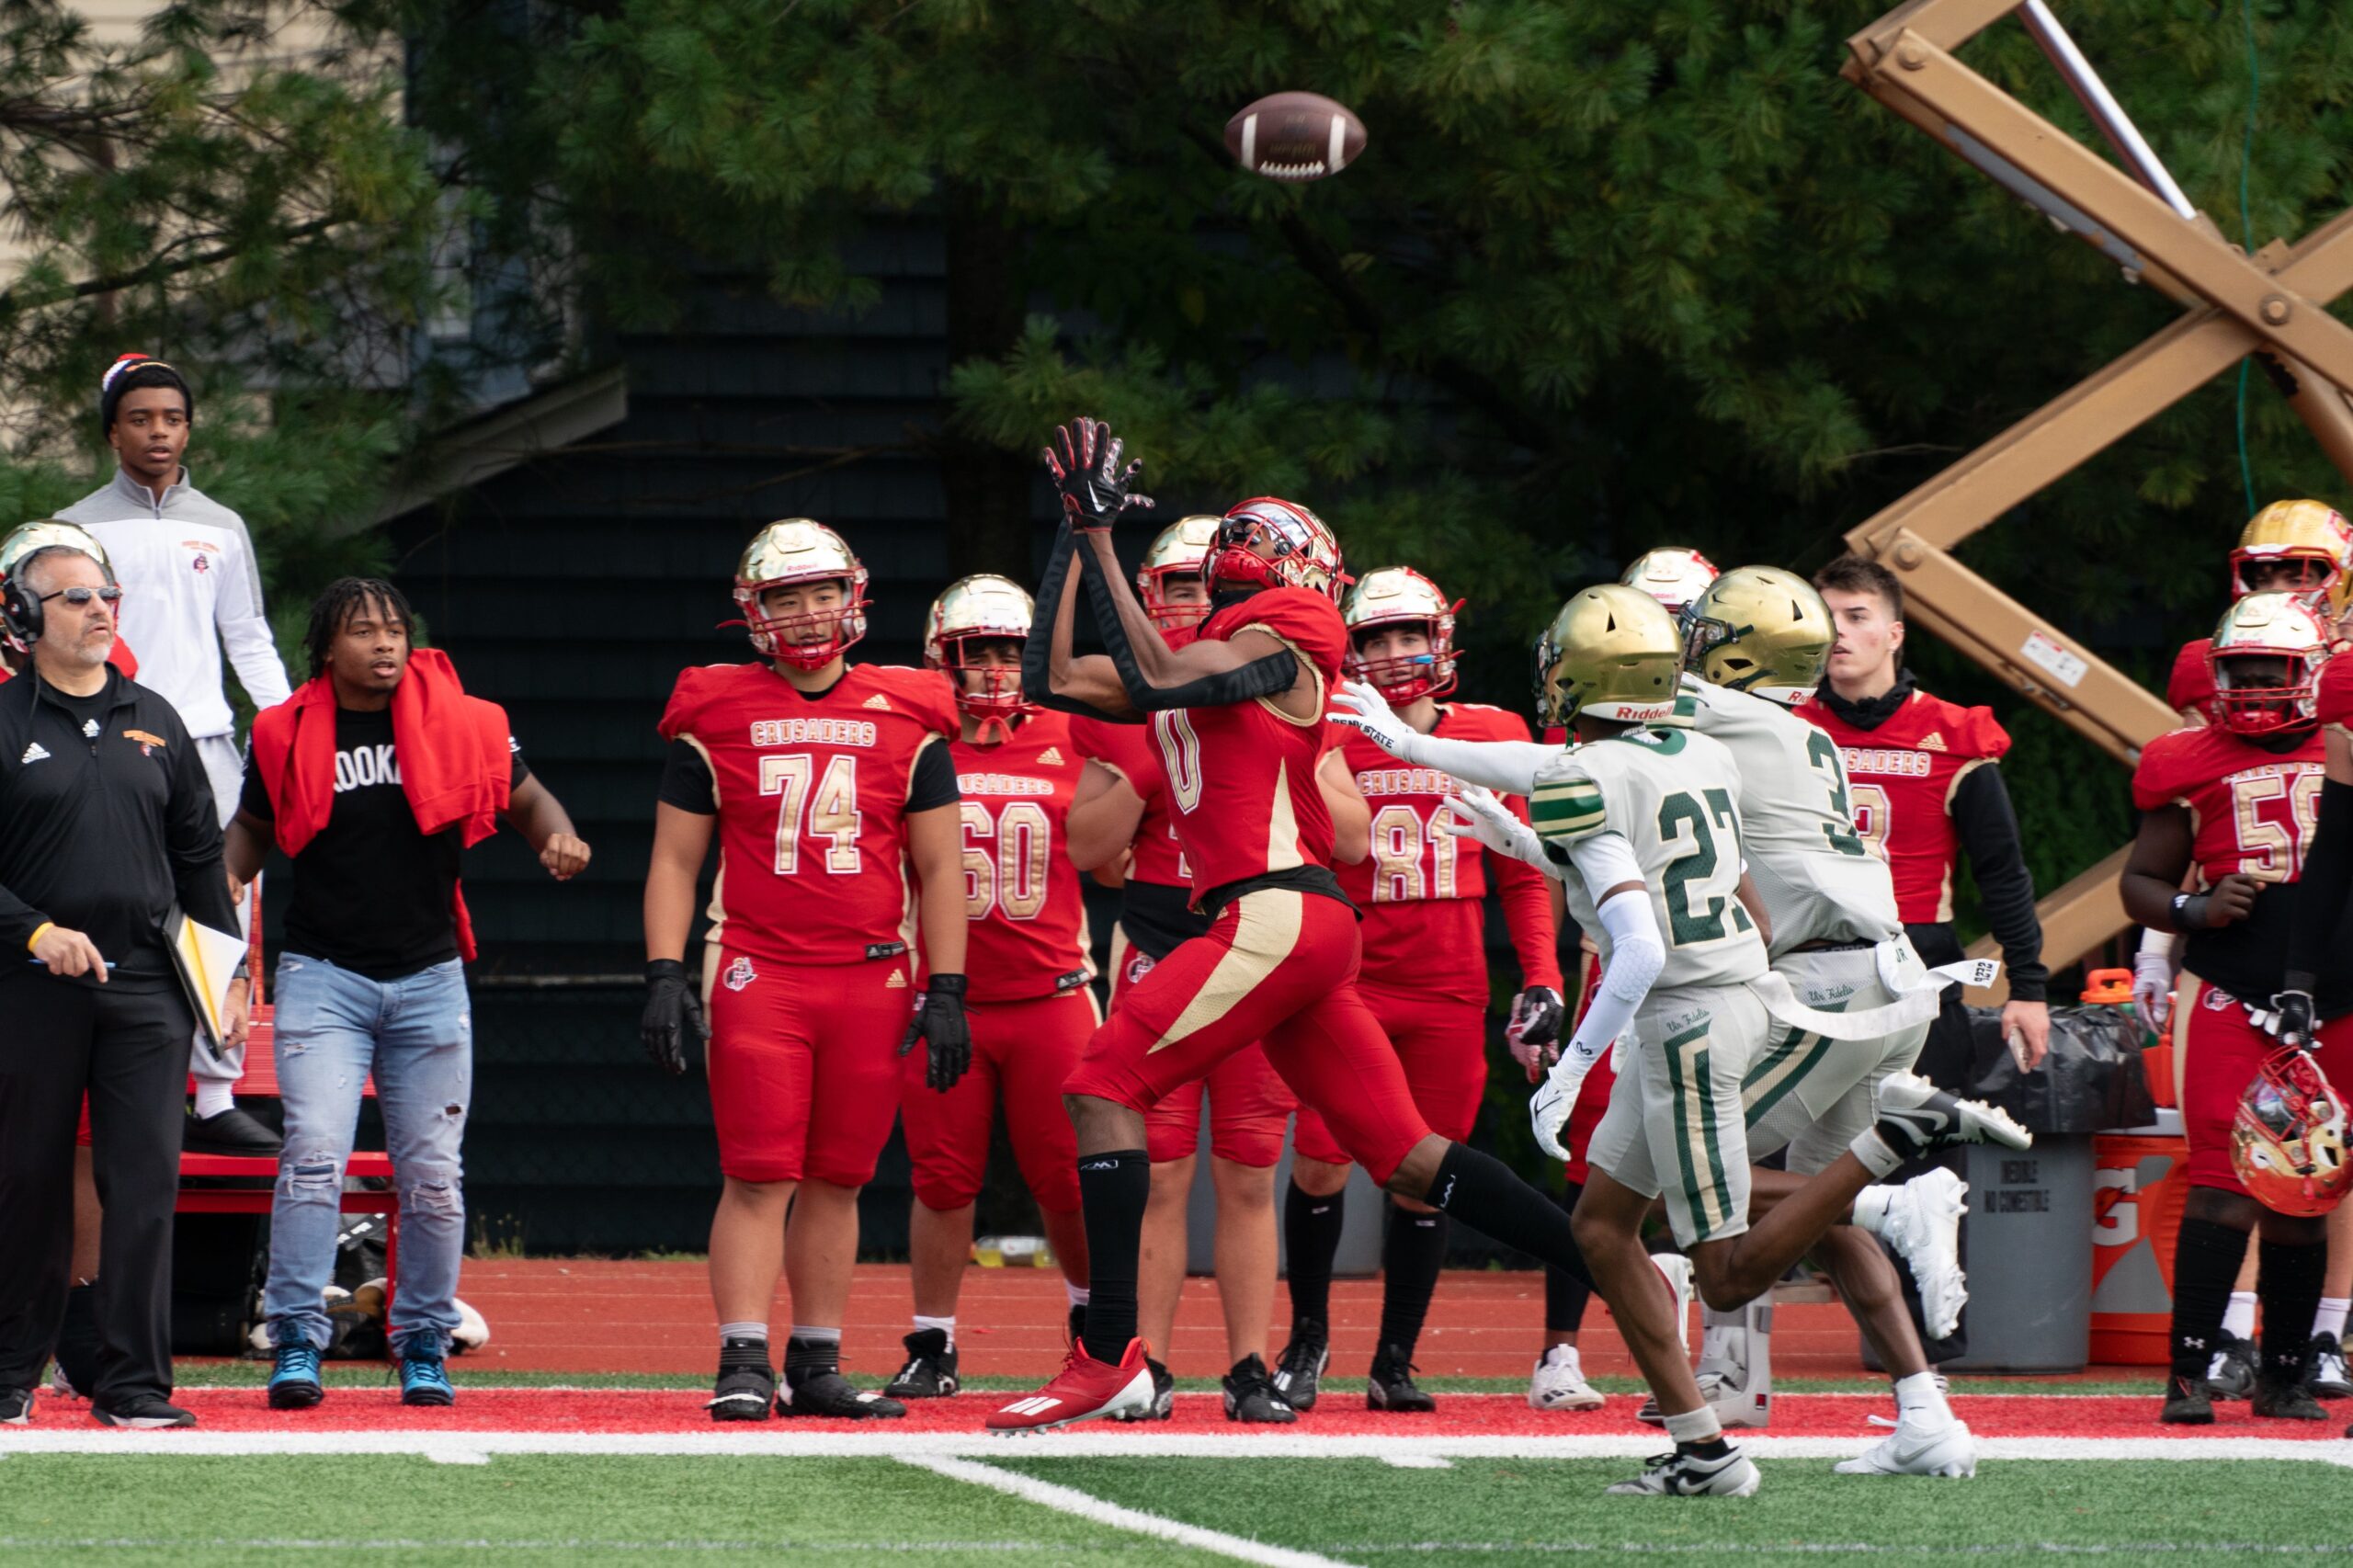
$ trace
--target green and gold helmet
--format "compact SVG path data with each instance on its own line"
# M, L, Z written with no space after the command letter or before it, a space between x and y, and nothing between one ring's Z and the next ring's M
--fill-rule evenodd
M1612 584L1582 589L1562 608L1537 644L1535 676L1538 716L1544 724L1566 726L1579 714L1628 723L1674 722L1683 649L1674 620L1654 597L1636 588Z
M1810 699L1820 684L1835 638L1834 622L1821 596L1804 578L1772 566L1742 566L1722 574L1683 610L1680 619L1688 670L1707 683L1761 697L1794 708Z

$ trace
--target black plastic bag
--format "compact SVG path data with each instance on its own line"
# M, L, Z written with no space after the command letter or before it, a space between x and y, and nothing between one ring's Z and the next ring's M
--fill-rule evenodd
M2049 1056L2034 1073L2021 1074L2004 1038L1997 1008L1970 1008L1972 1052L1966 1095L2001 1107L2030 1131L2077 1134L2149 1125L2156 1114L2142 1062L2143 1027L2126 1008L2103 1005L2052 1006Z

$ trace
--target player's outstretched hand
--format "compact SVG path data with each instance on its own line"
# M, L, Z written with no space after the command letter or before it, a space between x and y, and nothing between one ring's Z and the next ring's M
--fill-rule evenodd
M1564 1002L1560 993L1548 986L1531 986L1521 991L1514 997L1506 1033L1507 1044L1515 1060L1521 1065L1530 1085L1538 1083L1557 1053L1550 1048L1556 1046L1564 1017Z
M926 1084L934 1090L944 1094L952 1088L971 1065L970 1028L962 1006L968 981L963 974L934 973L929 977L925 993L915 1003L915 1014L897 1053L904 1058L921 1039L926 1047Z
M647 963L648 999L641 1020L641 1040L654 1063L673 1075L684 1075L688 1070L690 1051L699 1053L709 1035L699 998L680 960L654 960Z
M1125 445L1104 422L1082 415L1071 424L1059 427L1042 455L1055 483L1071 525L1081 531L1108 531L1124 508L1152 506L1151 497L1131 492L1142 466L1141 459L1121 465Z
M1445 801L1445 811L1435 819L1438 831L1458 836L1470 835L1488 849L1557 875L1533 830L1510 811L1492 790L1470 785Z
M1396 714L1377 688L1364 682L1346 679L1333 697L1326 716L1330 722L1360 732L1383 750L1404 761L1415 764L1424 761L1418 743L1424 738Z

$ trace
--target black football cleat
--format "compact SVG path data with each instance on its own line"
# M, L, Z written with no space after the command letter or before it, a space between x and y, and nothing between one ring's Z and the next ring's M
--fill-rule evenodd
M858 1389L837 1371L822 1371L794 1379L790 1372L776 1399L776 1414L782 1417L801 1416L859 1420L904 1417L907 1409L901 1401Z
M188 1113L183 1130L183 1150L192 1153L278 1159L283 1151L283 1140L265 1124L243 1109L233 1107L208 1117L198 1117L191 1107Z
M1292 1323L1290 1339L1279 1355L1272 1379L1273 1389L1294 1411L1302 1414L1312 1411L1320 1393L1320 1380L1329 1362L1328 1336L1325 1324L1314 1319L1297 1319Z
M1411 1373L1415 1370L1400 1346L1384 1345L1376 1356L1368 1381L1368 1409L1403 1414L1427 1414L1436 1410L1435 1399L1416 1385Z
M193 1414L155 1394L136 1394L112 1403L92 1403L91 1416L98 1424L112 1427L144 1430L195 1427L199 1422Z
M923 1329L904 1336L903 1342L910 1358L882 1392L892 1400L953 1397L959 1392L958 1356L942 1329Z
M773 1370L765 1362L763 1350L757 1363L746 1361L730 1365L724 1357L714 1385L714 1396L706 1406L713 1422L767 1421L776 1395L776 1381Z
M2215 1422L2211 1391L2205 1380L2174 1375L2169 1377L2160 1415L2161 1424L2174 1425L2210 1426Z
M2281 1381L2266 1377L2258 1379L2251 1402L2251 1414L2257 1417L2305 1421L2322 1421L2327 1419L2327 1412L2313 1397L2309 1389L2300 1381Z
M1247 1424L1295 1424L1298 1413L1276 1391L1270 1374L1261 1358L1255 1352L1235 1364L1222 1379L1223 1405L1227 1420Z

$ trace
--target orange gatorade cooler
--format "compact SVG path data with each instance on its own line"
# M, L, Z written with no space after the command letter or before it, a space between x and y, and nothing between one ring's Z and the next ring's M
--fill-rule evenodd
M2095 1363L2154 1366L2167 1364L2172 1279L2177 1231L2188 1192L2186 1142L2177 1133L2136 1130L2131 1132L2103 1133L2094 1136L2095 1184L2089 1355Z

